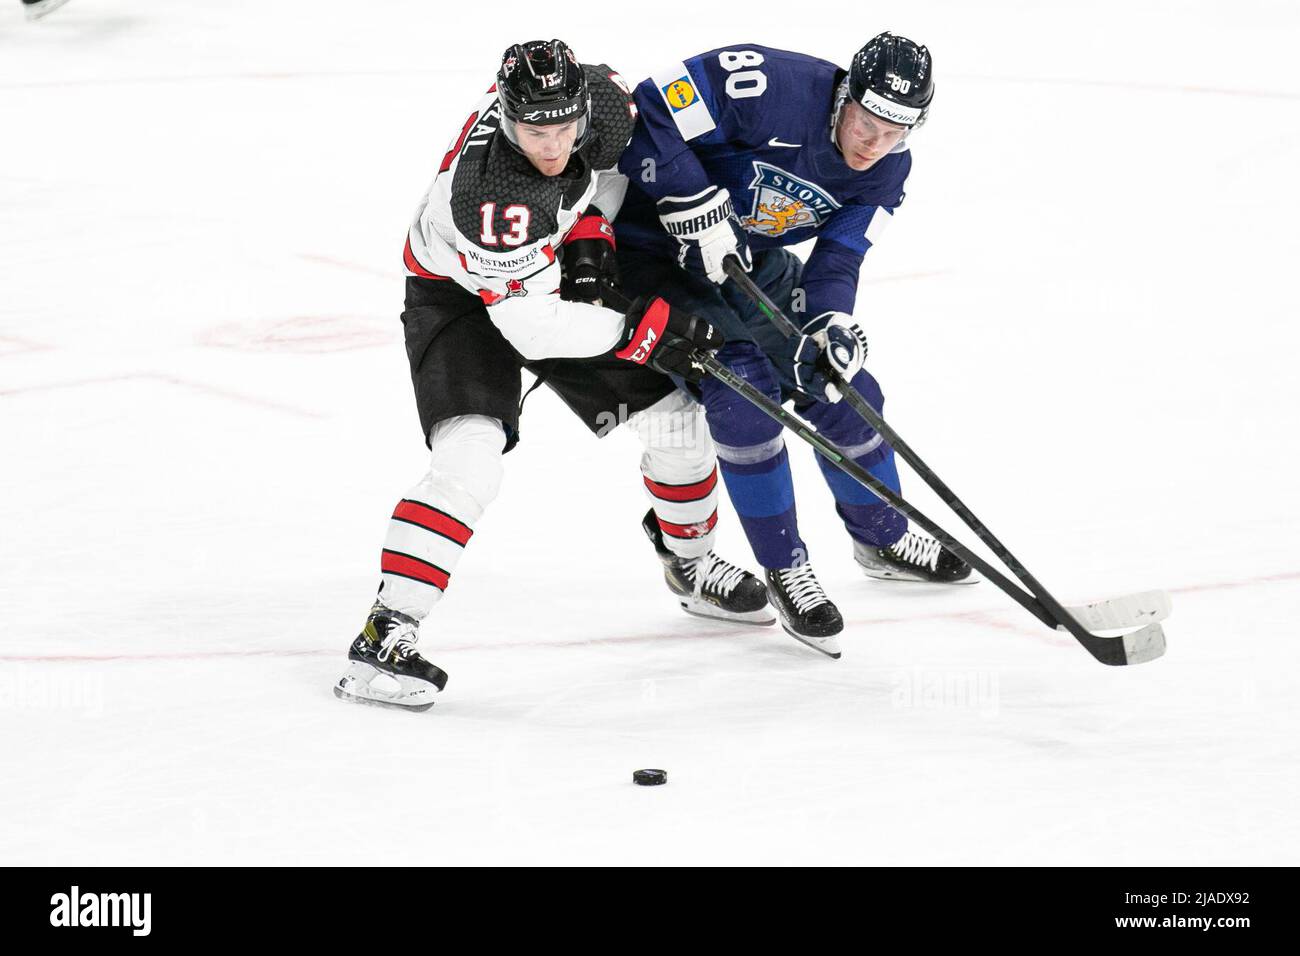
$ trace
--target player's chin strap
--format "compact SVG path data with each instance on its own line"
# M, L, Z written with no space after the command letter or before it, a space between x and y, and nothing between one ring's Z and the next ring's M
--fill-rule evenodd
M851 458L839 447L814 433L811 427L722 364L710 353L696 352L695 361L717 380L733 389L807 443L839 469L858 481L977 570L1047 626L1069 632L1100 662L1113 665L1135 664L1155 659L1165 652L1165 639L1159 621L1169 613L1170 605L1164 592L1115 598L1088 608L1066 608L1045 589L847 380L833 370L828 373L846 401L918 474L1029 590L1025 591L958 541ZM750 277L738 260L728 257L722 266L729 277L787 337L799 333L795 325ZM1109 630L1135 626L1139 629L1118 637L1101 637L1086 630L1080 620L1098 621L1106 616L1111 611Z

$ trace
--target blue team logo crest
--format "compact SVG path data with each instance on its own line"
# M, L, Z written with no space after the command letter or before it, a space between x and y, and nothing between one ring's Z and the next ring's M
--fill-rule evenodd
M749 184L754 196L749 217L742 218L742 225L750 232L771 237L782 236L792 229L818 226L841 205L817 184L795 177L781 168L754 160L755 179Z

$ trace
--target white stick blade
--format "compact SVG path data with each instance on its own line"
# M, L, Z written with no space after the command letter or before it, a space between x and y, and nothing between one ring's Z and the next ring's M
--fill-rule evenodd
M1168 617L1172 610L1172 603L1167 591L1149 591L1102 600L1083 605L1064 608L1085 628L1091 631L1119 629L1157 623Z
M1122 636L1125 648L1128 665L1151 661L1163 655L1166 649L1165 635L1160 624L1156 623Z

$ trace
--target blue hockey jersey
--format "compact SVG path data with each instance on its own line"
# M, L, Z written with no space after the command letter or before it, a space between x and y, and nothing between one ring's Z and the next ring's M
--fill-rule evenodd
M638 85L634 93L640 117L618 168L631 180L627 197L615 225L619 246L676 256L679 244L661 228L654 202L666 196L692 197L713 184L727 189L754 250L817 240L802 273L809 317L829 311L853 312L858 277L864 254L902 200L912 160L905 141L865 171L855 172L845 163L832 139L831 119L836 93L845 71L824 60L754 44L736 44L672 64Z

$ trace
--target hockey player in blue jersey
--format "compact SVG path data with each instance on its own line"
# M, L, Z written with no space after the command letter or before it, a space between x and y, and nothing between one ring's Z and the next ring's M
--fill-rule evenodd
M930 52L908 39L883 32L856 53L849 72L814 57L748 43L722 48L672 65L636 87L640 119L619 167L631 183L616 229L621 282L631 296L660 294L674 306L710 320L728 340L717 357L772 398L794 401L797 412L895 491L900 487L892 449L847 405L824 374L833 366L878 410L884 405L880 385L864 368L868 340L853 314L862 259L902 202L912 160L906 137L925 121L934 92ZM843 619L815 577L797 526L792 480L780 426L711 377L698 388L728 490L787 633L835 658ZM930 537L909 531L906 519L820 457L819 461L864 572L871 577L951 583L970 580L970 567ZM802 328L801 336L786 339L726 277L721 263L734 254L757 282ZM806 264L783 247L816 238Z

